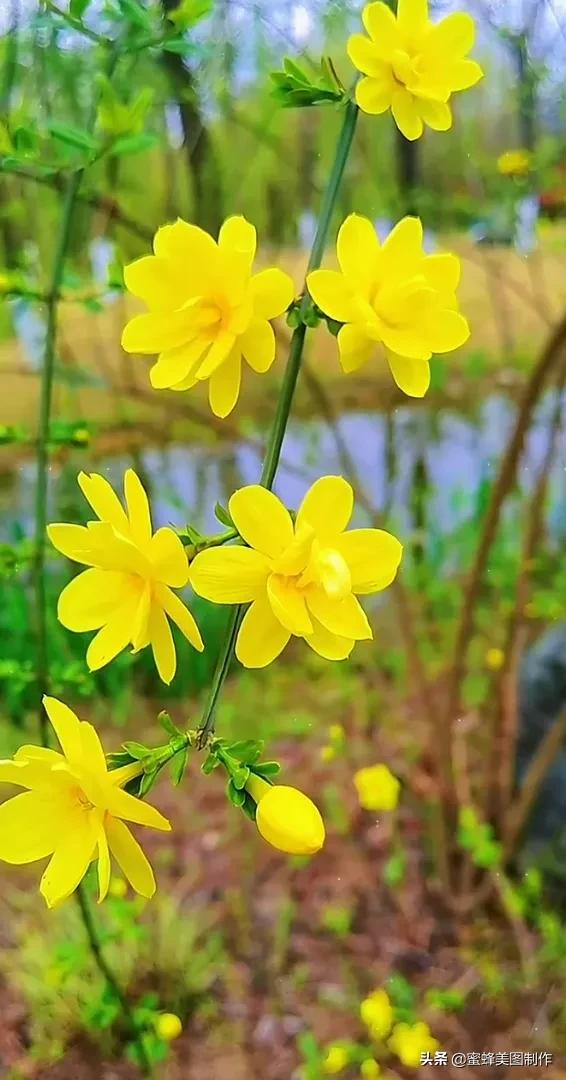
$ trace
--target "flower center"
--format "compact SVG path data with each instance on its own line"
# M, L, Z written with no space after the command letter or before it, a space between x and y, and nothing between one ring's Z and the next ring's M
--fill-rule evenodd
M405 50L397 49L392 53L391 61L394 77L400 84L404 86L411 80L414 75L413 63L409 55Z
M76 800L84 811L89 811L94 809L94 804L90 801L88 797L82 789L77 787L73 791L73 795Z
M352 584L350 570L343 556L335 549L321 546L316 540L312 546L310 558L306 567L298 582L298 587L305 587L310 584L316 584L321 585L328 597L337 600L343 599L351 592Z

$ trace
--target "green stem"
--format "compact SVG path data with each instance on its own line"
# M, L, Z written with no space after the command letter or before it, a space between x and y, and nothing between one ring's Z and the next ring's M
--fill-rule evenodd
M291 339L289 355L274 420L267 444L260 482L268 490L272 489L280 459L281 452L301 365L307 328L302 318ZM338 193L353 140L359 108L350 100L346 106L344 118L328 183L324 194L315 237L309 259L307 273L318 268L321 264ZM213 727L217 704L233 658L238 631L244 614L244 606L240 605L235 607L231 614L224 642L217 664L210 691L201 722L199 746L204 746ZM305 288L299 311L300 316L304 317L312 303Z
M36 459L37 470L35 508L35 554L34 575L37 627L37 650L36 673L37 685L40 698L49 688L49 674L47 640L45 563L45 537L47 521L47 495L49 460L49 434L58 323L58 302L70 240L73 214L83 173L77 170L70 178L64 202L58 240L53 265L47 304L47 323L41 382L39 422ZM41 739L44 746L48 746L48 721L39 701Z

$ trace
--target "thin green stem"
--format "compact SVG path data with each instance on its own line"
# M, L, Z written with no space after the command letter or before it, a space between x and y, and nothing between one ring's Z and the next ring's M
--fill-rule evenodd
M271 491L275 479L301 365L307 329L304 319L311 302L305 287L299 311L301 321L294 331L276 412L268 440L260 481L261 485ZM319 267L322 260L337 197L354 136L358 113L358 109L354 101L348 101L327 186L324 194L315 237L309 259L307 273ZM232 611L222 649L218 659L211 687L202 717L199 741L199 746L204 746L214 728L215 712L234 654L237 635L244 613L244 607L240 604Z
M47 521L47 495L49 460L49 433L53 388L58 320L58 303L70 241L73 215L83 172L78 170L70 176L64 203L58 240L54 258L47 304L47 323L41 382L39 422L36 459L37 467L35 509L35 552L34 575L37 627L37 648L36 675L38 691L40 696L49 689L49 673L47 639L45 562L45 537ZM44 746L48 746L48 721L39 701L41 739Z

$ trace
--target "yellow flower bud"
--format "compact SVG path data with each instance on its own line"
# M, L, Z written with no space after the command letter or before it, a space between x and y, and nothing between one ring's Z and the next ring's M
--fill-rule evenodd
M334 1075L339 1073L345 1069L349 1062L349 1055L345 1047L338 1045L334 1045L329 1047L323 1062L323 1070L326 1075Z
M311 799L297 789L283 785L271 785L257 775L252 775L245 787L257 804L256 821L258 830L264 839L277 849L289 854L298 855L307 855L314 854L322 848L325 840L325 827L319 811Z
M333 760L336 756L336 752L333 746L329 745L326 745L321 748L320 753L320 758L322 762L327 763Z
M385 990L379 989L370 994L360 1004L360 1015L363 1022L368 1028L373 1038L377 1041L385 1038L391 1030L393 1024L394 1012L388 996Z
M127 884L123 878L112 876L109 885L109 895L115 898L122 898L126 896L127 892Z
M183 1029L181 1020L176 1014L170 1013L161 1013L156 1018L154 1023L156 1034L166 1042L170 1042L178 1038L181 1034Z
M379 1077L381 1070L379 1063L374 1058L367 1058L362 1063L360 1069L361 1076L366 1080L375 1080L375 1078Z
M505 659L505 653L499 648L493 647L487 650L485 657L486 666L492 671L496 671L500 670L504 663Z
M395 809L398 803L401 783L383 763L357 770L354 776L354 783L357 790L360 804L364 809L372 811L391 811Z
M403 1064L409 1067L417 1068L421 1062L421 1056L425 1053L434 1054L441 1044L431 1034L429 1027L423 1021L412 1025L405 1023L397 1023L387 1044L390 1050L397 1055Z

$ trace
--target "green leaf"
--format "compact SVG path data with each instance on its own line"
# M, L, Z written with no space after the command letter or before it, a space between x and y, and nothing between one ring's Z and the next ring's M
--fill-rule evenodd
M69 8L69 12L71 16L77 19L82 19L87 9L91 2L91 0L70 0Z
M209 775L214 769L218 767L220 763L216 755L216 754L210 752L201 767L201 770L204 775Z
M18 154L29 155L36 151L38 144L38 137L36 131L23 125L16 128L12 135L13 145Z
M244 805L246 793L236 787L231 778L227 785L227 794L231 803L238 808L240 808Z
M129 755L135 760L141 761L151 753L150 748L134 741L130 741L122 744Z
M139 790L139 796L144 798L155 784L160 770L156 769L152 772L146 773L142 775Z
M245 798L241 808L246 816L255 823L257 810L257 805L248 792L244 792Z
M169 18L179 30L185 30L195 25L207 16L212 12L214 0L181 0L174 11L169 12Z
M90 133L66 123L55 121L51 121L48 126L49 133L55 138L62 142L75 148L94 153L100 149L100 145L97 139L93 137Z
M194 51L194 44L183 37L167 38L161 44L161 48L165 51L184 56Z
M179 753L172 759L171 766L171 774L173 783L176 787L181 783L188 761L189 752L188 747L185 750Z
M158 714L158 720L163 729L171 736L174 737L178 736L182 734L181 730L175 725L167 711L163 710Z
M269 761L265 762L261 762L253 765L253 772L261 777L266 778L276 775L281 771L281 765L276 761Z
M386 883L390 888L397 888L404 880L406 868L406 859L403 850L396 850L387 860L384 867L383 877Z
M139 27L145 30L152 30L154 24L151 16L147 9L136 0L118 0L119 6L122 13L132 25Z
M109 149L108 153L112 156L126 156L141 153L153 148L157 145L159 140L155 135L148 133L141 132L138 134L122 136L114 141Z
M264 746L263 741L251 740L238 741L226 747L228 753L242 763L248 765L254 763L263 751Z
M217 520L222 524L229 528L234 528L234 524L227 509L223 507L221 503L217 502L214 508L214 513Z
M250 770L247 766L243 766L233 771L231 777L232 782L239 791L242 791L247 783L250 775Z

